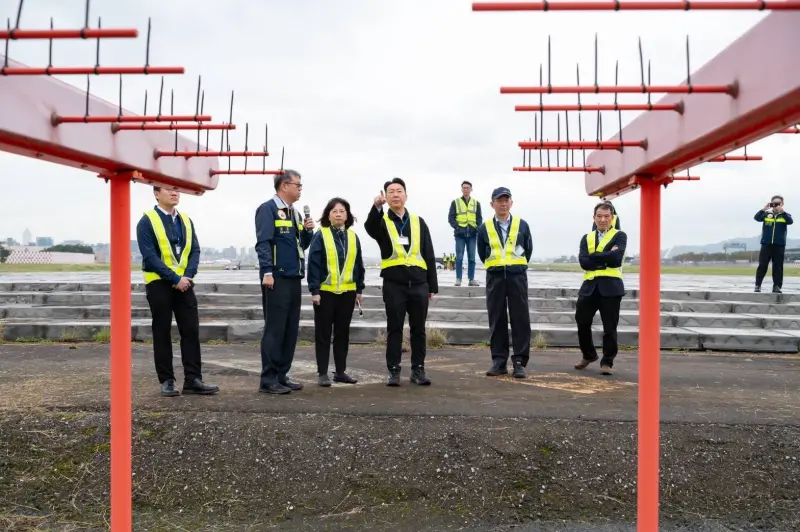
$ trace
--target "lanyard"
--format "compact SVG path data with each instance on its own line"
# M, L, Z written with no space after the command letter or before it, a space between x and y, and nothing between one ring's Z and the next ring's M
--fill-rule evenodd
M399 232L401 236L408 223L410 219L410 215L408 215L408 216L402 224Z

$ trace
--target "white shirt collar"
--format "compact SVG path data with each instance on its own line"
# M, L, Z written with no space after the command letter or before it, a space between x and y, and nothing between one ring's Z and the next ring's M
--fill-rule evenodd
M278 208L290 208L291 206L292 205L286 203L279 195L275 194L273 198Z
M172 214L166 211L158 205L155 207L160 211L166 215L171 217L173 221L174 222L178 215L178 213L177 209L174 209L174 214Z

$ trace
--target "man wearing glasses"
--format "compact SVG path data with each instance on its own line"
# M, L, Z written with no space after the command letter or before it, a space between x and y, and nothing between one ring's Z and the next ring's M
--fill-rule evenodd
M288 376L293 360L299 329L301 310L301 282L304 277L305 252L312 240L314 224L310 217L304 220L294 206L301 196L302 187L300 174L293 170L286 170L274 178L275 196L258 207L255 215L256 241L255 249L258 257L262 296L262 308L265 322L261 344L262 369L259 389L262 393L285 394L302 389L303 385L290 380Z
M759 255L759 264L756 272L755 287L755 292L761 292L761 284L766 274L770 261L772 262L773 293L781 293L783 277L783 267L787 233L787 226L792 224L793 220L790 214L784 210L784 201L782 196L776 194L764 207L755 214L754 219L762 224L761 248Z

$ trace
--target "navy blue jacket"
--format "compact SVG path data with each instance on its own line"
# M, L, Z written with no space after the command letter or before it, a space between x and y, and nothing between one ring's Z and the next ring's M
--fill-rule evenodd
M317 231L313 236L308 253L308 265L307 284L312 295L319 295L322 281L326 279L329 273L327 253L321 231ZM361 294L365 286L365 270L360 240L356 235L356 256L353 275L356 286L356 293ZM346 232L342 232L332 229L333 236L338 245L336 246L338 258L339 270L343 270L348 246L348 237Z
M532 256L533 248L532 235L529 226L525 220L520 219L519 232L517 242L521 244L524 250L525 257L529 262ZM491 255L491 248L485 224L479 226L477 241L477 251L481 262L485 263L487 258ZM516 265L501 267L495 267L487 268L487 274L507 274L522 273L529 269L527 265ZM503 245L505 245L505 241L501 230L497 221L493 216L492 221ZM509 221L514 220L511 215Z
M454 230L454 236L458 238L470 238L476 236L478 231L483 223L481 205L476 199L476 216L477 228L473 228L470 226L463 228L459 226L456 220L456 201L463 201L463 197L451 202L448 217L449 224Z
M142 260L142 271L157 273L162 279L171 281L173 285L180 281L180 276L166 266L163 261L159 246L150 219L144 214L137 225L137 240ZM180 246L181 250L185 249L186 231L181 217L177 215L175 225L171 217L160 210L155 208L161 219L175 256L180 258L176 251L176 246ZM201 252L196 230L192 221L192 245L188 259L188 264L183 277L192 278L197 274Z
M283 214L283 219L279 214L279 209L274 198L262 204L257 209L255 215L256 243L255 248L259 262L260 280L266 273L272 273L275 277L294 278L303 278L305 274L305 258L300 256L298 250L298 241L303 250L308 249L313 235L313 230L298 230L296 223L297 211L293 208L280 210ZM295 222L289 227L283 227L276 231L275 222L279 220L283 221L290 220Z
M606 251L589 254L587 236L582 237L579 248L579 262L582 269L586 271L595 271L610 268L622 268L627 242L627 234L619 230L605 246ZM579 295L586 296L591 296L595 289L599 290L600 295L606 297L617 297L625 295L624 283L622 279L611 277L601 276L591 280L585 280L579 291ZM599 243L600 239L595 234L595 241ZM610 251L615 245L618 250Z
M787 226L793 224L792 216L788 212L778 213L761 210L755 214L754 219L759 222L762 222L762 234L760 244L765 245L771 244L781 246L786 246L787 231Z

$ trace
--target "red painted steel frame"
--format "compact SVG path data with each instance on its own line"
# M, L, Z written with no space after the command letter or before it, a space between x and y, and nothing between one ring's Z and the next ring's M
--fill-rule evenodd
M603 172L603 169L598 167L569 166L563 167L529 167L524 166L522 167L514 167L512 171L521 172L585 172L589 171L594 172Z
M472 7L473 11L618 11L710 10L787 10L800 9L800 1L792 0L766 1L744 1L738 0L730 1L710 0L660 1L592 1L518 2L491 2L473 3Z
M167 158L156 161L153 157L154 151L175 148L175 134L164 131L151 131L134 135L113 135L107 124L63 124L53 127L52 118L54 114L61 116L83 116L86 112L86 91L49 76L13 77L0 77L0 150L83 169L98 174L111 174L124 171L138 171L141 175L136 181L148 184L164 186L197 195L216 188L219 179L208 172L218 169L218 160L214 158ZM118 116L119 106L90 95L88 116ZM184 137L179 137L179 150L194 151L207 149ZM9 59L10 66L24 66L19 63ZM136 115L123 109L123 117ZM0 55L0 65L5 57Z
M280 175L284 173L284 170L212 170L212 175Z
M627 141L620 141L615 141L520 141L518 144L520 148L525 149L584 149L607 150L618 150L624 147L637 148L647 148L647 142L639 140Z
M515 111L520 112L564 111L669 111L682 112L682 106L679 104L658 105L654 104L578 104L568 105L515 105Z
M135 38L139 35L137 29L91 28L84 28L82 29L56 29L34 30L17 29L7 30L0 30L0 40L44 39L80 39Z
M622 152L594 151L587 158L587 166L605 166L606 174L587 173L585 179L587 193L591 195L613 197L632 190L631 178L635 176L660 176L673 174L735 150L800 122L800 54L764 53L765 50L800 50L800 12L783 12L769 14L691 76L692 83L708 85L737 83L739 89L737 98L719 95L666 95L657 104L674 104L682 101L685 107L684 113L644 113L633 120L622 133L609 140L628 139L648 139L648 150L626 150Z

